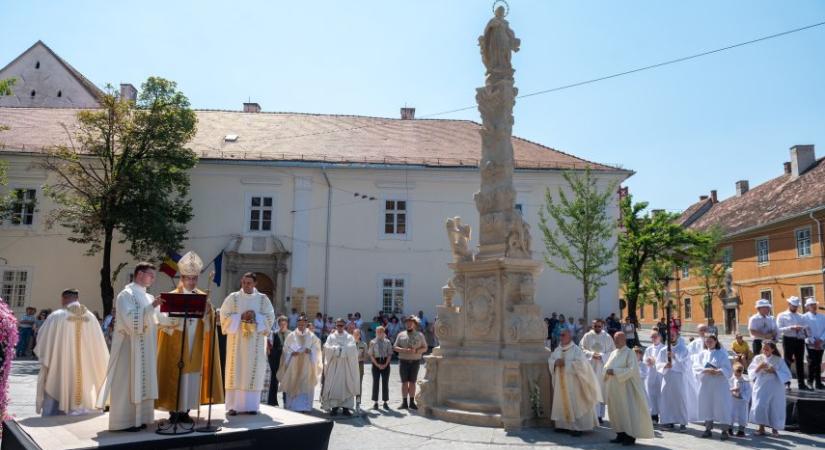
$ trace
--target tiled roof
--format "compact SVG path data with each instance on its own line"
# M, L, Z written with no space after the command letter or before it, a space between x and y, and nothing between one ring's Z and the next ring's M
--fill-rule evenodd
M201 158L232 160L259 160L312 161L351 164L402 164L436 166L477 167L481 148L480 125L472 121L432 119L407 120L361 116L288 113L247 113L232 111L198 110L198 133L189 145ZM0 150L36 152L52 146L68 144L70 135L76 124L77 109L33 108L0 108L0 123L9 126L9 130L0 134ZM586 167L601 171L619 171L630 176L632 172L617 167L591 162L537 143L514 137L513 144L517 167L541 169L582 169ZM226 135L237 135L236 142L229 142Z
M708 197L705 197L692 205L682 212L676 221L681 226L688 227L711 207L712 207L713 203L712 199Z
M815 209L825 207L825 158L820 158L806 171L796 178L789 174L784 174L759 185L740 196L734 196L713 205L706 213L690 224L688 228L705 229L715 225L720 226L726 235L731 235L768 225L785 219L789 219ZM682 216L686 216L688 209Z

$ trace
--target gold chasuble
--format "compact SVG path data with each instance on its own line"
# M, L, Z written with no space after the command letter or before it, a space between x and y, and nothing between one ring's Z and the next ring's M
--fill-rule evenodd
M220 357L217 342L211 359L207 356L214 339L218 339L214 325L215 309L207 302L208 309L203 318L188 319L187 334L184 339L183 362L184 360L183 376L191 382L193 377L200 375L199 402L185 394L181 396L180 410L184 411L198 407L195 403L204 404L212 403L219 404L224 402L223 382L220 369ZM180 357L184 318L171 318L162 313L159 318L157 368L159 396L155 404L155 408L170 411L177 411L178 375L178 364ZM183 287L179 286L170 293L186 294ZM212 374L211 378L213 398L210 398L209 375L211 369ZM207 294L197 288L193 293ZM183 392L187 392L186 385Z

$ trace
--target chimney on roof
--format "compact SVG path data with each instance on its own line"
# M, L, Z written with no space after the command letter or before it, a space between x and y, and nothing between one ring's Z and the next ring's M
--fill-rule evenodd
M747 192L748 192L749 188L749 181L747 180L740 180L735 183L737 197L741 196Z
M247 113L260 113L261 111L261 107L258 103L246 102L244 103L243 104L243 111Z
M718 202L717 191L715 190L711 190L710 192L710 196L713 204L719 203Z
M400 111L402 120L413 120L415 117L415 108L413 107L402 107Z
M791 166L791 174L793 178L798 177L814 164L815 160L815 154L814 145L796 145L790 148Z
M132 102L136 101L137 95L137 90L132 84L126 83L120 83L120 98L125 100L132 101Z
M791 172L791 162L788 161L783 163L783 170L784 174L790 174Z
M708 199L708 196L706 195L701 195L699 198L700 201L703 201Z

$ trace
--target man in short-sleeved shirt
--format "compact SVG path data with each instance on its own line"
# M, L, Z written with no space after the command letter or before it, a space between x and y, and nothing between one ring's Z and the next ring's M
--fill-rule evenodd
M776 340L778 331L774 317L770 314L772 305L767 299L759 299L756 304L757 313L750 317L748 327L750 334L753 339L753 349L754 355L761 354L762 340Z
M418 409L414 401L416 386L417 376L421 360L421 356L427 351L427 344L424 334L416 329L419 322L418 316L410 315L405 320L406 330L399 332L395 342L394 349L399 354L399 371L402 383L402 403L399 409Z

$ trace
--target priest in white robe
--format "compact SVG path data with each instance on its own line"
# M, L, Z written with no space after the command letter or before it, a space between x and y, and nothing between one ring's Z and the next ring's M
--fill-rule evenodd
M599 382L585 354L572 340L572 331L566 328L561 331L560 338L560 345L552 352L548 362L553 384L554 395L551 410L551 417L557 432L567 432L574 436L581 436L582 432L594 429L598 424L596 413L596 406L603 401Z
M212 341L218 338L214 324L215 312L207 300L203 316L186 319L186 337L183 336L184 326L184 318L170 317L165 313L159 313L158 362L159 397L155 408L170 412L170 420L191 424L193 420L189 415L190 410L197 410L201 404L224 402L220 357L217 345L212 347ZM197 288L200 273L203 268L202 259L194 252L188 252L177 261L180 278L179 286L171 293L208 295ZM180 378L180 396L178 400L178 364L183 353L184 368ZM212 388L207 385L211 379Z
M677 332L672 332L670 354L666 345L657 353L656 364L656 369L662 376L662 384L659 407L659 422L669 428L673 429L677 423L681 430L685 430L687 424L691 419L690 411L695 410L696 406L697 393L694 387L694 377L692 367L693 361L684 342L679 336Z
M293 411L306 412L311 411L316 387L321 376L322 359L320 341L314 333L307 328L307 318L301 314L297 321L297 328L287 336L284 346L282 357L277 376L279 380L279 391L284 392L286 398L285 403L286 408Z
M730 420L732 416L732 398L730 391L729 379L733 375L730 361L726 350L724 350L715 335L708 335L705 339L705 349L694 359L693 371L699 383L698 398L698 418L704 422L705 430L702 437L711 437L714 422L720 425L721 433L721 440L727 440L729 436Z
M639 370L636 353L626 345L626 338L624 332L617 332L614 336L616 350L611 353L605 364L605 385L604 400L607 405L610 423L617 435L611 442L626 445L633 445L637 439L652 439L654 435L652 421L650 417L643 384L639 374Z
M585 334L581 341L581 348L589 361L599 382L600 391L604 392L604 364L607 357L615 348L613 339L604 329L604 322L600 320L594 320L592 324L592 329ZM596 414L600 424L603 420L605 408L604 403L600 402L596 407Z
M37 343L34 350L40 365L37 388L36 411L44 416L59 415L78 415L95 411L97 398L105 380L106 370L109 360L109 352L102 331L94 314L78 301L78 290L68 289L62 292L61 298L62 308L51 313L38 330Z
M227 414L233 416L240 414L258 414L266 374L267 364L266 346L270 332L275 321L275 313L270 299L255 288L257 275L249 271L241 277L241 290L231 293L224 301L220 309L221 330L223 334L227 335L225 375L225 394Z
M116 301L116 315L113 340L105 384L101 394L98 398L98 407L102 408L106 404L110 404L109 419L109 431L139 431L154 421L154 403L158 396L156 357L157 353L157 307L162 303L161 299L148 294L146 290L155 280L155 265L141 261L136 267L133 273L134 281L126 286L118 295Z
M346 322L340 317L336 322L336 331L329 335L323 347L324 359L324 382L321 396L323 409L330 411L331 416L337 415L339 409L343 409L344 416L351 416L355 403L355 396L360 394L360 379L358 365L358 350L354 337L345 331Z
M785 384L791 380L792 376L790 370L780 354L775 343L771 341L763 341L761 353L754 358L748 368L749 377L753 380L753 386L750 421L758 425L757 435L764 435L766 425L771 427L773 436L779 436L778 430L784 430L786 418L786 411Z
M656 369L656 360L658 353L664 346L662 342L662 338L656 330L651 333L651 345L646 348L643 357L642 363L647 369L647 376L644 381L646 394L648 400L649 412L654 423L659 423L659 408L662 380L662 375Z

